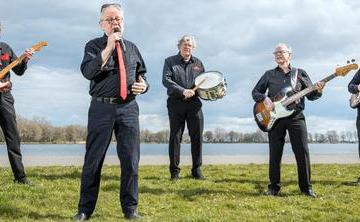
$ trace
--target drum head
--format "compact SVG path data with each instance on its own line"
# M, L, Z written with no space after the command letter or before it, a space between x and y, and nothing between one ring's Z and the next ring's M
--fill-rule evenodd
M207 89L212 88L216 86L223 81L223 76L220 72L214 71L208 71L210 72L205 72L196 77L195 81L195 85L197 85L205 79L205 81L198 87L201 89Z

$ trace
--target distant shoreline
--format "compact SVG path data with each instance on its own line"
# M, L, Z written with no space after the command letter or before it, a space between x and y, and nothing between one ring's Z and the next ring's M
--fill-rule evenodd
M37 156L23 156L24 164L26 167L43 166L82 166L84 158L84 156L43 156L39 155ZM216 155L218 156L210 155L203 155L203 164L206 165L233 164L267 164L269 156L267 155ZM310 156L311 164L360 164L360 161L358 155L350 154L314 154ZM167 155L140 155L140 165L168 165L169 161ZM119 165L119 161L117 155L107 155L104 164L109 165ZM296 162L293 154L283 154L282 163L289 164L295 164ZM191 155L183 155L181 158L181 165L191 165ZM10 165L7 156L0 156L0 167L9 167Z
M86 144L86 141L79 141L75 142L70 142L54 143L48 142L50 143L44 142L21 142L21 144L28 145L47 144L62 145L62 144L66 145L71 144ZM212 143L207 142L203 142L203 144L268 144L265 142L210 142ZM309 144L354 144L358 143L357 141L355 142L347 142L329 143L310 143L309 141ZM169 144L167 143L158 143L152 142L148 143L144 142L140 144ZM0 142L0 145L6 145L6 143L4 142ZM112 144L116 144L116 141L112 142L110 143ZM290 144L289 142L285 142L285 144ZM189 143L181 143L184 144L191 144Z

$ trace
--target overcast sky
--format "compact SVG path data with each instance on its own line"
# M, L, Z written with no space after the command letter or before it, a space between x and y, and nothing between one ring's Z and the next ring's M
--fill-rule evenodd
M221 100L210 102L204 101L203 110L205 118L205 129L213 129L217 127L246 132L255 131L257 128L252 116L253 101L251 97L251 90L264 72L275 67L272 52L275 45L280 42L288 43L293 48L293 58L292 65L306 70L314 82L319 80L333 73L337 65L342 65L348 60L353 58L360 61L360 2L355 0L251 0L196 0L192 1L146 0L120 1L125 11L125 37L136 44L143 56L148 69L146 74L151 86L149 93L137 97L141 112L141 127L156 131L168 128L168 121L166 105L166 91L161 82L163 62L165 58L177 53L176 42L184 34L193 34L198 44L194 54L203 61L206 70L218 70L225 75L228 85L227 96ZM0 17L3 27L0 40L9 43L18 55L25 49L40 41L48 41L50 45L35 54L25 75L21 77L12 76L14 84L13 93L15 97L17 113L27 118L44 117L54 125L80 124L86 125L90 97L88 93L89 83L81 74L79 68L82 59L84 46L88 40L103 35L98 24L100 6L107 1L66 0L58 1L40 0L26 1L14 0L10 1L0 0L1 13ZM307 124L310 132L333 130L355 130L356 110L349 108L347 85L355 73L354 70L345 77L339 77L328 83L322 98L316 101L306 101L306 110Z

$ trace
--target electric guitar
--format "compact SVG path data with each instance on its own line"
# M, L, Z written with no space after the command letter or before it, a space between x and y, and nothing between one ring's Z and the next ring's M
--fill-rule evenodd
M294 110L289 109L288 106L293 103L297 101L301 98L305 96L313 91L317 90L316 84L314 84L290 96L287 96L288 90L283 91L281 92L273 98L270 99L274 102L274 106L272 110L268 110L265 105L263 101L255 103L253 110L253 114L256 122L258 126L262 131L267 132L271 130L275 125L279 119L287 117L293 114ZM320 81L327 82L338 76L344 76L352 70L358 69L358 65L356 63L352 63L335 69L335 73L330 75Z
M25 60L25 53L23 54L12 62L10 64L0 71L0 80L4 78L9 71L23 61L24 58ZM38 51L43 47L48 45L48 42L44 41L43 41L34 45L29 49L32 49L34 51Z
M360 100L360 91L359 93L351 94L351 96L349 100L350 104L350 107L355 109L356 108L359 106Z

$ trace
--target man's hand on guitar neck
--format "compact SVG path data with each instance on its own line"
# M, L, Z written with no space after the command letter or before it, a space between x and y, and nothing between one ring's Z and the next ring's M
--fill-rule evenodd
M25 62L27 62L31 59L34 52L32 49L26 49L24 53L25 56L24 61Z
M319 93L322 93L322 91L325 86L325 82L321 81L316 83L316 88Z
M12 89L12 85L11 81L1 82L0 80L0 92L8 92Z
M273 110L274 106L274 104L269 97L266 97L263 101L264 104L266 109L270 111L271 110Z

